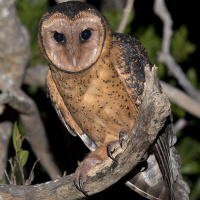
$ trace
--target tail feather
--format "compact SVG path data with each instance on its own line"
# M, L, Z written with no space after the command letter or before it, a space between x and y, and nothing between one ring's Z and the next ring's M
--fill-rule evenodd
M176 141L176 137L173 126L171 117L166 122L165 126L163 128L158 135L158 136L151 148L149 157L148 157L147 161L138 164L126 178L127 182L126 183L127 186L140 194L148 199L155 200L189 200L189 196L190 190L187 184L183 179L181 175L178 170L181 164L180 157L174 145Z

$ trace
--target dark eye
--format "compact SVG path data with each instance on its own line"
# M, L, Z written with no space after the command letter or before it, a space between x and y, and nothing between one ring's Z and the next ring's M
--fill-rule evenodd
M84 30L81 34L81 39L86 40L88 40L91 36L92 35L91 31L87 29L88 30Z
M60 33L56 32L54 34L54 39L58 42L62 42L64 39L64 35Z

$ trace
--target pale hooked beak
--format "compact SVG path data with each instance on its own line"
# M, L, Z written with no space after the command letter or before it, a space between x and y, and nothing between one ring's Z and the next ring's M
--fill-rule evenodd
M72 61L75 68L77 67L77 63L75 58L73 58Z

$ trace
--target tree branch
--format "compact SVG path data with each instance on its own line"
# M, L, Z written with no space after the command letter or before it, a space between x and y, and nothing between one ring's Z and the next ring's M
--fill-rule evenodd
M164 125L166 119L170 114L170 104L165 94L160 92L157 75L157 68L153 67L151 72L149 66L145 66L145 75L146 79L142 103L134 124L130 132L127 137L123 142L123 148L118 148L113 155L118 161L118 165L109 158L108 158L102 163L97 165L89 172L87 181L84 185L85 192L87 190L89 195L102 191L116 182L124 176L136 166L143 156L155 139L158 133ZM30 198L33 200L39 199L60 200L65 198L70 199L77 199L83 197L84 195L76 189L73 183L74 173L65 177L49 182L38 185L28 186L0 185L0 197L7 199L11 198L14 200L20 199L21 200L27 200Z
M129 19L130 14L132 10L134 2L134 0L127 0L126 5L125 9L124 7L123 15L123 19L122 19L118 28L116 32L121 33L123 33L125 29Z
M200 102L200 94L191 84L187 78L185 74L181 68L182 67L178 65L170 53L170 49L172 30L172 26L173 22L165 4L164 0L155 0L154 3L154 11L157 16L162 20L163 24L163 30L162 47L162 51L159 55L158 59L159 61L164 63L173 74L176 79L177 79L179 83L188 94L189 94L199 102Z
M174 87L167 83L163 81L159 81L161 82L162 89L163 87L163 92L167 95L170 100L171 101L185 110L191 114L199 118L200 118L200 104L195 100L190 97L185 93L179 89Z

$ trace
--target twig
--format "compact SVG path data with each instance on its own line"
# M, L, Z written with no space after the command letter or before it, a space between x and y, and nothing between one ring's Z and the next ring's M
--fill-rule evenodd
M16 185L16 178L14 173L15 173L16 164L15 161L13 166L12 161L12 159L11 158L7 161L9 161L12 173L11 172L10 178L11 176L10 181L12 181L8 183L12 184Z
M2 160L0 158L0 169L3 170L6 177L9 183L10 185L11 183L11 181L5 168L4 167Z
M11 94L8 92L6 93L0 94L0 105L7 104L8 103L13 99Z
M184 88L184 90L199 102L200 102L200 94L191 84L187 78L185 74L181 68L176 62L170 53L170 49L172 30L172 26L173 22L165 4L164 0L155 0L154 3L154 11L157 16L162 20L163 24L163 31L162 48L162 52L160 53L159 54L158 60L161 62L165 63L168 68L172 72L174 76L178 81L180 85Z
M3 93L2 95L6 93L7 95L8 93L10 94L9 98L10 102L8 104L15 109L21 113L25 113L28 114L32 112L33 112L32 107L32 103L30 99L20 88L16 86L15 82L8 78L6 74L1 71L0 72L0 83L1 89Z
M37 163L39 162L40 158L38 158L34 163L33 165L28 179L26 180L25 185L30 185L32 182L34 178L34 170Z
M27 68L26 73L24 79L24 83L30 85L38 86L43 87L45 86L45 79L48 69L49 69L47 65L43 64L37 64L36 66L30 67Z
M125 29L129 19L130 14L132 10L134 2L134 0L127 0L127 2L123 12L123 19L122 19L118 28L116 32L121 33L123 33Z
M55 0L57 2L55 3L60 3L70 1L77 1L77 0ZM84 2L87 0L78 0L79 1Z
M17 162L20 170L22 181L22 185L26 184L25 183L24 173L23 168L21 165L20 161L19 160L17 155L15 158L15 159Z
M172 86L163 81L160 81L164 92L172 102L176 104L191 114L199 118L200 118L200 104L195 100L179 89Z
M180 118L174 125L175 132L177 133L187 126L188 123L185 119L181 118Z

